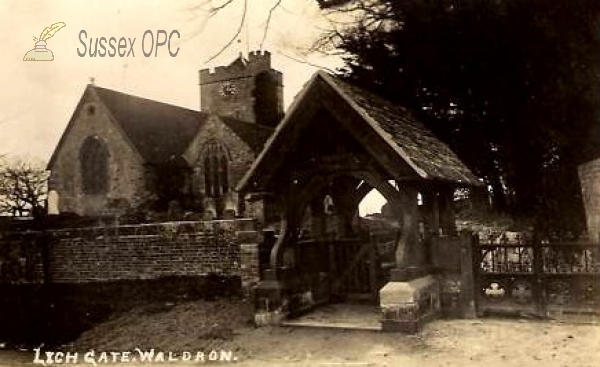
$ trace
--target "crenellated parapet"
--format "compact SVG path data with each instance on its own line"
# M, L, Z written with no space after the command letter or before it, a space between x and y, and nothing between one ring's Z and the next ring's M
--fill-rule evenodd
M273 76L282 84L282 73L271 69L271 53L268 51L251 51L246 59L242 54L233 62L229 65L225 66L219 66L215 68L207 68L199 70L200 84L201 85L221 82L225 80L235 79L239 79L253 76L264 71L270 71Z
M232 117L244 121L253 122L272 127L278 123L283 113L283 74L271 67L271 54L267 51L255 51L249 53L246 57L242 54L228 65L209 69L199 69L200 102L202 110L224 116Z

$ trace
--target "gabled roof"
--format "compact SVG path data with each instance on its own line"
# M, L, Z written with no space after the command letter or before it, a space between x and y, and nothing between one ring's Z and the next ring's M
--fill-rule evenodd
M319 71L311 79L296 97L292 105L257 159L236 188L240 191L251 191L251 184L267 171L275 169L272 165L273 158L283 153L275 151L278 147L285 146L286 131L300 110L306 107L302 105L303 100L310 97L311 92L318 92L319 86L324 86L342 99L344 105L339 108L348 108L354 111L369 131L373 131L379 136L381 143L388 145L395 154L397 159L401 160L413 170L417 177L422 179L443 181L460 184L477 185L482 184L479 180L450 149L448 146L435 137L433 133L417 120L405 109L369 92L363 90L325 72Z
M198 132L201 125L206 121L208 114L188 109L95 86L91 86L132 143L147 163L159 163L166 162L181 155L189 145Z
M245 58L244 57L242 53L240 53L240 55L226 67L231 69L236 68L237 68L241 70L245 68L248 63L248 60Z
M424 179L438 179L462 183L479 185L480 181L445 143L441 141L406 109L390 102L374 94L328 74L322 73L323 77L347 99L349 103L363 115L367 121L373 124L374 128L383 130L381 134L390 144L395 145L399 155Z
M89 84L86 89L76 108L74 113L48 165L48 170L52 167L57 154L73 123L75 117L89 94L95 94L102 104L106 107L117 126L123 133L124 137L131 145L133 150L137 152L146 163L154 164L158 163L173 162L182 156L211 114L168 104L96 86ZM256 152L260 152L265 142L272 133L273 129L265 126L238 120L234 118L219 116L219 119Z
M273 133L274 129L270 127L251 122L244 121L229 117L219 116L222 122L230 129L256 153L259 153L263 148L265 143Z

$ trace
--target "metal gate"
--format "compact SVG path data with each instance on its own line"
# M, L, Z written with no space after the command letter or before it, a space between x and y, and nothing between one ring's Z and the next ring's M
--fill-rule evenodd
M478 314L501 313L529 314L545 317L554 312L596 312L600 310L600 244L571 238L549 238L517 236L511 239L505 235L495 240L474 238L473 255L475 294Z

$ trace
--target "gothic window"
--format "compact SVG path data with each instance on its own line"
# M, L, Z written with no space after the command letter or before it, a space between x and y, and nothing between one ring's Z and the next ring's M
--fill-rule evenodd
M205 196L215 198L221 196L229 191L229 160L227 152L224 146L217 142L209 142L205 148L203 161L203 165L205 188Z
M109 175L108 166L109 154L105 144L96 136L86 138L81 148L79 153L83 192L92 195L104 194L108 191L109 185Z

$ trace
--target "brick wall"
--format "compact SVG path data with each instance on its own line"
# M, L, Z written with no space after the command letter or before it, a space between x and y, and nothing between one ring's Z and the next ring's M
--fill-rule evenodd
M44 278L43 259L43 245L42 238L39 234L26 232L18 235L12 235L0 234L0 283L42 283Z
M582 193L587 220L587 226L588 232L593 239L598 240L600 239L600 158L595 159L579 166L579 177L581 185Z
M213 274L241 277L245 282L258 278L258 252L253 250L258 248L259 235L254 230L254 221L248 219L196 222L176 222L146 225L51 231L49 250L49 273L51 281L55 283L79 283L105 281L153 279L174 276L189 277ZM23 244L31 242L28 236L21 235L20 239ZM5 248L5 242L0 239L0 247Z

